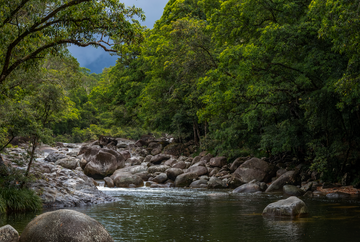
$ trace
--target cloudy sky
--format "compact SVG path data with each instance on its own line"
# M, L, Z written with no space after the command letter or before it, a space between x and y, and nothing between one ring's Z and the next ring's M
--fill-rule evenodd
M112 55L111 57L109 53L102 51L104 50L100 48L88 47L83 47L71 46L68 48L72 54L79 62L81 67L85 67L96 73L101 73L103 68L115 65L117 57ZM168 0L119 0L129 6L134 6L142 8L145 13L146 17L146 21L141 23L149 28L152 28L156 20L158 20L162 16L163 10Z

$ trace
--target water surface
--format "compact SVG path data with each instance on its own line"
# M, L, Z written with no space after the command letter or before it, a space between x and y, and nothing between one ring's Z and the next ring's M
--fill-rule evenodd
M360 203L358 199L338 200L331 200L324 198L303 199L310 209L310 216L306 218L301 218L294 220L277 220L263 217L261 213L267 204L284 198L282 194L229 195L229 190L202 190L173 188L169 189L137 188L131 189L98 187L109 195L120 198L120 202L76 208L72 209L85 213L102 223L116 241L227 241L341 241L345 240L352 241L359 241L360 235ZM0 226L10 224L21 232L28 222L35 217L36 213L3 216L0 222Z

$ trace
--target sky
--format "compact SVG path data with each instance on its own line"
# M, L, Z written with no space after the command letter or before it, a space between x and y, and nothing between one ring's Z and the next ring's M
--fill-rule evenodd
M115 65L118 56L112 56L101 48L87 47L78 47L73 45L68 47L71 53L79 62L81 67L89 68L91 72L100 73L102 72L103 68L113 66ZM146 16L146 20L141 23L149 28L152 28L156 20L158 20L162 16L163 10L168 0L119 0L127 5L127 6L131 6L135 5L137 7L142 8Z

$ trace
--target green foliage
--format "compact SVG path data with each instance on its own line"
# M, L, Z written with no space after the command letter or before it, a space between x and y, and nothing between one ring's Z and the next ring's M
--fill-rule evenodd
M3 203L6 207L6 211L31 211L40 210L42 207L42 202L40 198L36 195L34 191L26 189L6 188L4 188L0 190L0 209L1 207L1 197L3 201Z

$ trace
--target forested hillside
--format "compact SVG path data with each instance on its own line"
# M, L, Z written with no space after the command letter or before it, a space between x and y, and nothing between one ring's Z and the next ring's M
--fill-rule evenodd
M100 135L106 135L136 139L147 132L171 134L181 142L192 140L203 150L227 156L229 161L238 156L250 154L272 158L290 156L294 160L305 163L324 174L323 179L338 180L346 173L355 181L359 180L360 136L359 90L360 64L360 6L359 1L317 0L170 0L166 6L162 17L156 23L153 29L145 29L136 24L129 31L132 41L124 41L119 29L125 25L115 26L109 37L120 40L114 49L119 56L116 66L104 69L102 74L90 74L89 70L82 68L64 49L48 51L37 67L18 68L6 79L1 78L1 143L3 147L12 137L33 135L29 130L34 131L41 141L80 142L95 139ZM6 35L2 35L0 56L2 60L0 67L5 71ZM0 32L5 33L7 29L0 25ZM134 10L129 15L140 13Z

